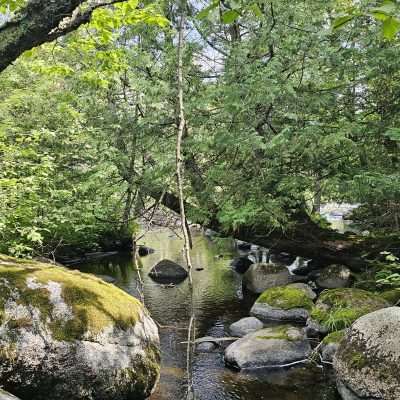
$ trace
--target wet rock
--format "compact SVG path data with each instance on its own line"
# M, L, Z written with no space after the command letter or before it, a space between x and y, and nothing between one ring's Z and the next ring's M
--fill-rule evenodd
M237 248L238 250L245 251L250 251L251 249L251 243L248 243L243 241L237 240L236 242Z
M141 258L142 257L146 256L155 252L155 250L151 248L146 246L140 245L138 249L138 254Z
M300 257L297 257L289 267L289 269L292 273L296 275L305 276L312 272L314 268L312 261L313 260L306 260Z
M274 253L270 254L270 262L278 264L281 263L286 265L290 265L291 264L295 261L296 257L297 256L292 256L292 255L288 253L283 252L281 253Z
M343 338L345 334L345 330L341 330L341 331L332 332L324 338L321 344L321 352L322 360L326 362L332 362L335 354L339 347L340 342Z
M317 321L310 317L310 318L307 319L306 324L305 331L307 336L311 338L318 338L322 336L324 336L329 333L329 328L328 328Z
M208 336L197 340L202 340L202 342L197 344L196 347L196 351L202 353L208 353L213 352L218 348L218 344L212 340L215 338L211 337Z
M353 397L357 399L398 400L400 396L400 376L398 369L400 362L400 307L391 307L370 313L361 317L353 324L340 343L339 348L334 358L334 367L338 381L338 388L343 399L347 400Z
M0 255L0 313L2 317L0 321L0 385L23 399L38 400L47 399L51 392L51 400L79 400L100 399L109 400L129 398L144 399L150 395L159 375L159 340L157 327L139 301L118 288L90 275L28 260L19 260Z
M165 284L170 283L178 283L182 281L187 278L188 274L184 268L178 264L169 260L166 259L162 260L153 267L149 273L149 275L154 281Z
M247 256L241 256L239 257L238 257L233 260L232 261L230 265L239 273L245 273L253 263Z
M326 289L342 288L349 287L351 284L352 278L350 269L345 266L341 265L331 265L321 270L316 280L316 284L321 288Z
M310 321L314 321L320 325L329 332L340 330L348 327L356 320L363 315L388 306L388 303L378 295L364 290L352 288L344 288L340 289L332 289L323 291L317 301L312 311Z
M1 389L0 390L0 400L21 400L11 394Z
M264 325L260 320L254 317L245 317L247 318L243 318L236 322L230 325L229 330L233 337L242 337L252 332L262 329Z
M275 367L282 367L298 361L307 359L311 352L310 344L301 329L286 325L265 328L247 335L228 346L225 352L225 363L229 366L236 369L249 369Z
M305 324L310 314L310 312L313 306L313 302L305 291L296 287L284 286L286 287L276 287L265 290L259 297L251 309L250 314L264 322L272 322L276 321L285 322L293 322Z
M265 263L258 263L250 266L250 267L246 272L243 277L243 283L246 288L251 291L255 293L261 293L267 289L278 286L283 286L288 284L292 282L292 279L288 270L285 266L277 264Z

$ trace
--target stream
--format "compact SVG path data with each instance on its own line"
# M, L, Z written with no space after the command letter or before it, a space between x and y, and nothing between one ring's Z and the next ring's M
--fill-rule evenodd
M184 400L185 388L186 345L181 343L186 340L187 334L186 328L190 317L188 280L174 287L157 284L147 275L151 268L159 261L166 258L185 266L182 250L183 242L171 230L161 229L149 232L141 243L154 249L154 253L141 258L143 264L141 275L143 279L145 303L155 321L159 324L162 356L161 379L150 400ZM225 344L213 353L195 353L193 369L195 395L198 400L338 400L333 377L329 370L312 367L293 368L289 370L260 370L253 372L234 372L225 367L223 357ZM228 325L247 315L256 297L242 293L241 276L230 267L230 261L238 254L233 246L216 244L198 232L193 234L193 244L192 257L197 337L210 336L218 337L229 336ZM86 272L111 276L116 279L115 284L132 295L138 297L138 278L129 254L119 255L91 261L74 267Z

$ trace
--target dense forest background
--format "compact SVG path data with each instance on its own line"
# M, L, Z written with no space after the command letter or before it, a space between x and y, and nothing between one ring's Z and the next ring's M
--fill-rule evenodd
M179 121L177 98L177 51L178 17L184 13L186 18L183 66L186 125L184 135L185 194L189 219L232 236L245 236L255 242L261 238L297 237L299 249L316 243L328 226L318 213L321 202L331 201L360 203L361 207L354 213L363 236L351 239L353 244L363 240L386 241L379 249L396 253L400 226L400 120L399 41L393 39L400 24L390 14L397 5L389 1L371 15L348 16L350 1L320 1L190 2L184 6L168 0L141 4L130 0L94 11L91 22L52 42L28 51L0 75L0 252L20 256L69 254L123 245L138 228L138 221L159 202L177 211L175 165L176 132ZM359 10L364 10L370 3L363 0Z

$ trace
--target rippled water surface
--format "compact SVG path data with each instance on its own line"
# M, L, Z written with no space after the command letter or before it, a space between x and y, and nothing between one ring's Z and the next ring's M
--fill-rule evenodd
M148 233L141 243L155 249L154 253L142 258L141 276L143 277L145 303L152 316L161 327L160 332L162 355L161 381L150 400L179 400L184 398L185 384L186 348L184 344L187 334L186 329L190 315L188 302L189 290L187 281L174 287L169 287L157 284L148 277L148 271L161 259L167 258L184 265L181 240L168 229ZM252 373L234 372L224 367L223 358L223 347L213 353L196 353L194 361L194 383L197 400L337 400L335 389L329 373L325 373L319 369L297 368L289 370L259 371ZM241 287L241 276L229 267L230 261L235 255L235 251L227 243L216 245L198 233L193 238L192 260L194 268L204 268L200 271L193 271L197 337L206 336L224 337L229 335L228 328L230 324L247 315L255 298L244 296ZM82 271L112 276L117 279L116 284L134 296L138 296L138 278L128 254L106 258L78 266Z

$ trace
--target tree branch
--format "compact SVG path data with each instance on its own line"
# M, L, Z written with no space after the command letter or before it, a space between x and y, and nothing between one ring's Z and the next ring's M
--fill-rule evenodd
M3 25L0 29L0 73L19 57L24 51L29 50L41 44L51 41L76 29L83 24L89 22L93 11L98 8L127 0L117 0L103 1L95 0L91 1L79 0L57 0L53 1L43 0L30 0L26 6L15 15L13 19Z

